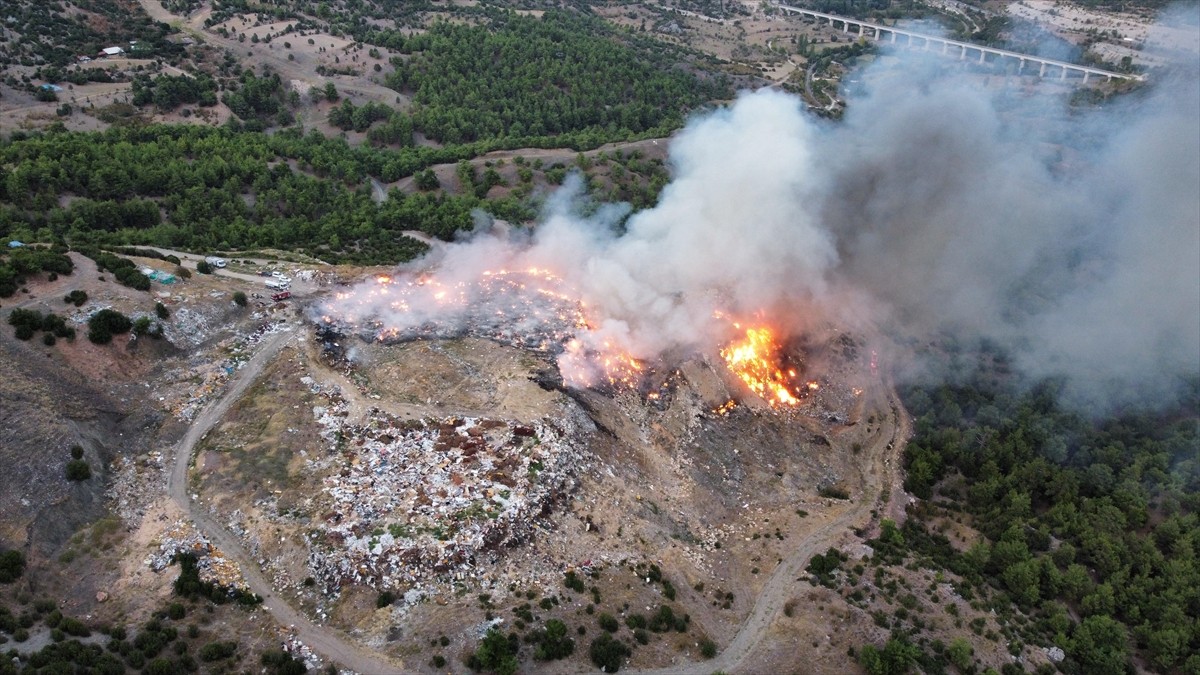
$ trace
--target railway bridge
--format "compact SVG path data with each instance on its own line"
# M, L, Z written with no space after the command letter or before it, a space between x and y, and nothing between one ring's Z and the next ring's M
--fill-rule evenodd
M829 22L830 28L840 24L844 33L850 33L852 26L860 36L872 36L878 41L884 40L886 35L891 43L897 43L898 36L903 36L908 46L925 50L938 49L942 55L953 56L956 49L958 60L975 59L981 64L987 63L989 55L993 56L992 63L1001 59L1012 59L1018 63L1017 73L1022 74L1028 65L1036 65L1038 77L1046 77L1048 71L1053 75L1056 71L1060 80L1066 80L1069 74L1082 75L1082 83L1086 84L1092 76L1103 77L1107 80L1118 79L1143 80L1143 76L1117 72L970 43L840 16L807 9L778 4L778 9L789 13Z

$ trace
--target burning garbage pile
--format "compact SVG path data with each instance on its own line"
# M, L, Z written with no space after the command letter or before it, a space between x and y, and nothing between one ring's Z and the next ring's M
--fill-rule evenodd
M744 338L736 339L719 351L728 369L744 383L748 389L774 407L799 406L809 393L819 390L819 384L813 380L803 381L798 370L800 364L788 364L776 334L770 327L764 325L744 329ZM735 327L740 329L742 325L735 323Z
M561 290L562 280L547 270L532 268L518 271L486 271L474 282L445 283L429 274L403 279L380 275L368 286L335 295L335 302L341 310L337 318L325 314L320 321L327 326L339 325L345 332L354 332L364 339L386 342L400 342L418 339L443 339L469 336L486 338L530 350L558 353L578 328L586 325L582 304L573 300ZM381 314L377 308L382 304L389 310Z
M426 339L477 337L556 357L559 373L565 386L610 391L633 391L658 408L664 407L678 382L678 372L664 364L637 358L612 339L597 338L593 328L604 321L590 315L589 306L561 277L546 269L533 267L523 270L487 271L474 280L446 283L430 273L402 279L380 274L370 283L337 295L330 309L318 319L317 337L328 355L337 360L345 358L347 347L343 342L348 332L365 340L389 343ZM718 351L729 371L772 407L783 408L800 405L818 383L800 379L798 363L788 363L776 332L763 321L747 329L720 311L710 318L735 336Z
M473 566L478 556L498 547L519 543L531 533L536 518L547 511L558 497L576 486L575 474L586 459L583 426L569 418L526 425L501 420L470 418L403 420L374 409L363 425L346 425L343 402L334 399L332 407L313 410L333 453L324 460L310 460L310 470L328 471L323 493L317 498L321 539L308 559L311 570L331 588L346 582L371 584L386 588L427 579Z
M355 333L364 340L391 343L423 339L474 337L489 339L499 343L558 357L560 371L567 386L586 388L604 387L637 387L646 365L610 342L587 346L578 336L592 328L586 304L567 285L562 278L548 269L532 267L520 270L490 270L469 281L444 282L429 273L401 280L384 274L376 277L373 283L334 296L338 311L324 314L319 318L318 337L332 356L340 358L346 349L337 339L338 334Z

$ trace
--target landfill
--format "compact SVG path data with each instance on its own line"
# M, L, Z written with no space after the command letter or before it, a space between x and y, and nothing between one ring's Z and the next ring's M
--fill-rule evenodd
M330 590L349 583L395 588L473 568L479 554L522 542L534 531L536 520L579 485L577 477L591 457L583 449L590 426L568 418L522 424L505 420L465 417L401 419L377 409L371 410L362 424L347 424L346 405L337 393L325 392L330 405L314 407L313 413L328 445L325 456L307 459L306 470L326 476L321 494L314 499L319 529L308 562L311 570Z

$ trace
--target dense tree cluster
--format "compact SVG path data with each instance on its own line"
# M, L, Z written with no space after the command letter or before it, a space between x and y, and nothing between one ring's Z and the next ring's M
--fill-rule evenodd
M344 130L353 130L359 132L367 132L367 141L374 146L399 146L404 147L413 145L413 123L411 117L401 114L382 104L370 102L362 106L355 106L348 98L330 112L329 123ZM372 126L381 119L384 123L377 126Z
M15 329L15 337L21 340L29 340L37 331L44 331L48 337L43 341L48 345L53 345L55 338L64 338L73 340L76 334L74 327L68 326L64 318L53 313L48 313L44 316L39 311L22 308L16 308L10 313L8 321Z
M603 22L574 12L550 11L539 18L496 12L490 14L490 25L470 25L438 21L427 32L406 37L398 33L369 38L411 56L394 60L395 70L388 78L389 86L411 94L418 106L414 114L415 126L429 136L443 142L458 143L493 137L554 136L576 132L606 141L629 138L651 131L664 135L681 124L685 113L708 101L728 95L727 87L675 67L667 54L630 41Z
M40 272L68 275L72 273L74 265L70 258L60 249L50 249L39 247L22 247L14 249L0 249L0 297L9 297L15 293L28 277Z
M898 556L904 546L923 551L966 579L986 582L1036 618L1035 633L1066 648L1071 669L1078 672L1120 672L1134 653L1156 671L1200 671L1200 540L1200 464L1196 393L1177 408L1163 413L1133 413L1096 421L1059 408L1052 385L1026 394L1015 393L982 374L967 384L908 389L903 397L916 418L916 435L906 452L907 489L923 499L943 499L968 512L987 539L963 555L956 554L942 536L926 532L918 519L909 519L903 535L879 543L884 554Z
M137 243L198 250L221 250L266 247L303 250L328 261L393 262L410 259L426 250L423 244L398 233L415 229L446 240L472 224L470 212L479 206L518 223L532 215L527 206L513 199L485 202L473 196L392 193L381 205L372 200L366 178L378 175L385 183L434 163L471 157L487 149L476 146L405 148L395 153L352 147L340 140L288 130L273 135L183 126L112 129L102 133L63 133L31 136L0 143L0 237L68 241L76 249ZM7 279L15 291L15 277L0 272L0 283ZM74 196L66 207L59 204L62 195Z
M150 279L140 271L137 265L130 260L105 252L86 248L79 251L96 262L99 270L111 272L120 284L137 290L148 291L151 286Z
M291 124L292 118L287 106L288 98L279 75L273 73L259 77L247 70L242 72L240 79L230 85L227 91L222 97L222 101L238 118L248 121L247 129L259 131L273 123L284 125Z
M217 83L209 75L203 74L198 77L161 75L151 78L145 75L138 76L132 81L133 104L141 106L153 103L160 111L167 112L185 104L195 104L205 107L215 106L217 102Z

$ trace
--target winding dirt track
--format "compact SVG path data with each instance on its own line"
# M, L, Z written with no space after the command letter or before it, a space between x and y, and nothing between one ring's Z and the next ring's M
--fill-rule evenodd
M892 384L881 377L872 388L876 410L889 421L862 454L871 460L862 470L863 494L842 514L807 537L776 568L759 594L752 611L733 640L714 659L688 664L679 664L653 670L629 671L632 675L708 675L715 672L760 672L750 658L782 610L807 563L812 557L834 545L851 529L867 525L871 519L871 510L878 506L882 512L885 508L879 503L883 486L898 485L899 458L906 440L911 434L911 422L900 403ZM892 499L898 496L893 488Z
M358 673L383 673L404 672L403 664L393 663L382 655L357 646L349 639L333 629L317 625L278 595L262 572L258 561L252 559L241 546L241 542L203 508L188 497L188 471L195 446L223 417L232 405L260 375L264 367L290 342L304 331L292 329L269 335L261 344L258 351L236 374L221 397L202 410L175 449L175 459L168 476L167 489L169 495L223 554L238 564L251 590L264 598L263 606L283 627L292 626L299 639L323 657Z

